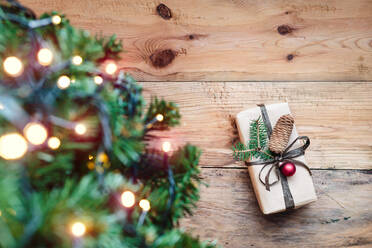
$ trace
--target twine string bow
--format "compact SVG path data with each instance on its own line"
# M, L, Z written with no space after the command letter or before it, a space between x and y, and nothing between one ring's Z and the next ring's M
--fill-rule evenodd
M293 159L303 155L310 144L310 139L306 136L299 136L280 154L276 156L272 159L267 161L261 161L263 160L258 161L248 162L247 165L265 165L261 169L259 173L259 178L260 182L264 185L267 191L270 191L270 187L279 182L280 178L279 174L280 172L279 168L281 163L291 162L292 163L306 168L308 172L312 175L310 168L304 163L298 160ZM290 150L292 147L298 140L303 140L304 144L300 147ZM272 171L275 171L277 177L275 181L270 183L269 181ZM262 175L264 170L267 166L271 166L266 175L264 179L262 179Z

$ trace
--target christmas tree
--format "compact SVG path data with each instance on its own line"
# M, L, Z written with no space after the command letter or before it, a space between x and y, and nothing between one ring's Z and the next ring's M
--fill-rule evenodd
M190 247L214 247L214 244L201 242L178 228L178 221L191 211L199 197L198 187L200 183L198 163L201 150L191 145L178 148L173 146L171 140L165 141L156 149L150 149L148 144L157 138L151 133L155 130L165 130L180 123L179 110L174 103L155 98L146 106L139 86L131 76L119 70L116 64L123 45L113 36L109 38L95 37L84 31L72 27L64 16L55 12L36 17L33 11L14 1L0 1L0 202L0 247Z

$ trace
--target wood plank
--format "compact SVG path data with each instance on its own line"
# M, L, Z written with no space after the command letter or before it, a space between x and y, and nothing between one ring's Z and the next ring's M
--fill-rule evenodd
M372 80L372 0L319 0L309 1L295 0L291 1L283 0L252 1L238 0L223 1L217 0L189 1L159 0L139 0L135 1L101 0L20 0L25 4L30 6L39 14L45 11L57 10L66 14L76 26L107 35L116 34L123 40L127 53L123 54L122 67L132 72L139 81L194 81L198 80L215 81L265 80L270 81L278 80L287 81L351 81ZM172 15L171 19L164 19L155 11L161 1L170 9Z
M218 242L226 248L269 247L371 247L372 243L372 189L371 185L372 181L371 171L341 170L313 170L313 176L318 196L318 201L299 209L270 216L264 216L259 210L248 174L247 169L210 169L204 168L202 172L203 179L209 184L209 188L202 187L201 200L194 216L182 222L182 226L205 239L213 240L218 238Z
M166 83L146 82L144 86L144 93L147 99L152 95L157 95L178 103L183 117L181 126L161 135L170 137L173 143L189 142L200 146L203 150L201 166L245 166L240 163L234 162L231 155L231 142L237 138L236 130L231 124L231 120L238 112L254 106L258 103L272 103L288 101L292 110L299 133L310 137L311 144L305 155L311 168L349 168L372 169L372 83L324 82L296 82L285 83L277 82L273 83L269 82L225 82L206 83L200 82L170 82Z

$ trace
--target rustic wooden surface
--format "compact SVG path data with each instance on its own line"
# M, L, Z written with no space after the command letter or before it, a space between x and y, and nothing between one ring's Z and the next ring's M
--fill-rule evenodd
M200 201L194 217L184 220L181 225L203 239L217 239L222 246L229 248L264 247L372 247L372 131L372 84L364 81L372 81L372 0L326 0L322 1L280 0L255 1L251 0L187 0L181 1L139 0L133 1L111 0L20 0L40 13L55 10L65 13L74 25L105 35L117 34L123 40L126 51L119 65L141 81L171 81L167 82L143 82L144 93L147 99L154 94L179 103L183 117L181 126L159 136L172 140L174 146L189 142L200 146L204 152L201 159L202 176L210 186L202 189ZM307 160L314 173L314 180L319 200L313 204L291 212L267 216L260 213L245 166L232 160L230 146L238 137L231 120L237 113L258 103L272 103L289 101L299 133L310 136L312 143L306 155ZM283 81L279 82L227 82L223 81ZM159 14L156 9L162 1L163 5ZM309 81L305 82L288 82L284 81Z
M231 154L231 144L237 137L236 129L232 126L231 121L237 113L247 108L253 107L258 103L272 103L288 101L295 118L295 123L300 134L309 136L311 140L311 145L306 154L310 168L365 169L372 169L372 83L364 82L355 83L341 82L243 82L166 82L144 82L144 92L148 99L153 94L179 103L182 116L182 126L173 129L168 133L162 133L163 137L170 136L174 143L183 142L190 142L201 147L204 152L201 161L202 167L240 167L244 165L233 160Z
M268 0L264 1L234 0L184 0L180 1L168 0L139 0L133 1L111 0L20 0L25 4L33 7L39 14L45 11L56 10L66 14L76 26L107 35L116 34L123 40L127 53L123 55L121 66L132 73L138 80L147 81L194 81L198 80L209 81L274 80L291 81L295 80L308 81L351 81L372 80L372 0L316 0L312 1L292 0ZM167 20L167 11L162 11L162 18L156 10L161 1L170 9L171 17Z
M182 226L206 239L217 239L222 246L230 248L261 247L371 247L372 243L372 151L371 147L372 143L372 83L363 82L202 82L143 82L144 94L148 100L152 94L178 102L183 117L181 126L166 133L158 133L159 137L170 140L177 146L189 141L201 147L204 152L201 159L202 175L208 184L209 188L203 188L200 201L195 216L182 222ZM292 212L268 216L261 215L251 185L247 170L242 163L234 162L231 156L231 145L237 137L236 130L230 120L240 111L253 106L257 103L273 103L282 101L289 101L299 134L310 136L312 143L306 155L308 162L314 173L314 181L319 200L313 204Z
M247 179L249 175L246 169L210 169L203 169L202 176L210 186L202 189L202 196L195 215L183 222L187 229L199 234L202 238L212 240L216 239L225 247L238 248L259 247L257 248L286 247L371 247L372 241L372 216L371 212L372 200L371 196L372 192L371 184L372 180L371 172L352 170L313 170L315 184L318 197L318 201L296 210L290 212L266 216L260 213L251 184Z

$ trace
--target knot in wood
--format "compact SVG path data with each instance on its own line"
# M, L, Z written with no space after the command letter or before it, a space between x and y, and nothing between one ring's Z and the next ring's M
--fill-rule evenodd
M165 67L171 63L174 59L177 53L170 49L165 49L167 50L157 51L155 52L149 57L151 62L153 66L157 68L161 68Z
M288 25L280 25L277 29L278 33L281 35L285 35L292 32L294 29L292 28Z
M172 18L172 15L171 11L166 5L161 3L161 4L158 5L156 9L158 14L163 18L163 19L168 20Z

